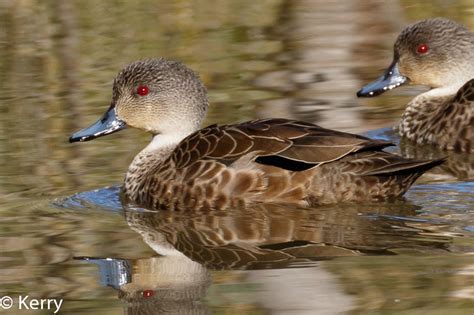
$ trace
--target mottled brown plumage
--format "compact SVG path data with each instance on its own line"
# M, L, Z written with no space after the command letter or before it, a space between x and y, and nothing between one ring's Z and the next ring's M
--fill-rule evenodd
M401 196L422 172L440 163L405 159L380 150L391 143L326 129L307 123L282 119L269 119L231 125L207 127L186 138L162 160L156 160L153 155L147 157L136 167L130 168L125 181L125 191L132 201L153 208L168 207L183 209L235 207L253 202L275 202L294 203L302 205L351 201L380 200ZM147 170L145 177L140 183L141 170Z
M458 23L442 18L435 18L418 22L404 29L398 37L394 46L394 59L392 64L383 76L375 82L368 85L358 92L358 96L374 96L401 85L406 82L430 86L431 90L416 97L408 104L399 126L400 135L418 144L432 144L443 150L452 150L464 152L474 152L474 34ZM421 44L427 47L427 51L417 51Z
M422 173L443 161L439 160L422 161L407 159L382 151L388 142L322 128L306 122L283 119L268 119L221 126L214 125L198 130L198 126L207 108L207 100L203 85L196 75L182 64L161 59L135 62L121 71L115 81L112 105L106 115L97 123L109 126L105 134L116 131L117 126L130 125L152 132L155 136L151 144L136 156L127 173L124 185L124 196L132 203L154 209L189 209L241 207L251 203L289 203L301 205L310 205L348 201L384 200L401 196ZM103 130L97 132L97 125L74 134L70 141L87 140L104 134ZM147 86L150 91L147 95L136 95L137 86Z

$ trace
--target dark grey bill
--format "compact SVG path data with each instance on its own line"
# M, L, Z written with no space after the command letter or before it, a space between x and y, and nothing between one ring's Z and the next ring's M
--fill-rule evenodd
M398 64L395 60L381 77L365 86L357 92L357 97L370 97L379 95L387 91L402 85L408 81L406 77L400 74Z
M69 138L69 142L80 142L87 141L106 135L122 130L126 127L126 123L122 121L117 118L114 106L111 106L100 120L99 120L92 125L75 133Z

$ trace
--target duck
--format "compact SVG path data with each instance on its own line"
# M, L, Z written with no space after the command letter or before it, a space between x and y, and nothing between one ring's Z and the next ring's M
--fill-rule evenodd
M462 25L449 19L439 17L419 21L405 28L399 35L395 42L392 62L381 77L365 86L357 92L357 97L373 97L408 83L427 86L430 90L417 96L407 104L398 127L398 131L401 137L418 145L425 144L433 145L439 149L470 153L474 152L474 34Z
M198 74L180 62L160 58L140 60L131 63L120 71L114 80L111 105L102 117L92 125L71 135L69 142L83 142L117 132L127 127L137 128L152 134L152 140L133 160L125 176L122 196L125 203L154 210L219 209L240 208L253 203L278 203L305 206L343 202L356 202L379 201L400 197L424 172L442 163L444 159L422 160L407 159L382 150L393 143L324 128L308 122L278 118L261 119L226 125L212 125L199 129L209 105L206 89Z

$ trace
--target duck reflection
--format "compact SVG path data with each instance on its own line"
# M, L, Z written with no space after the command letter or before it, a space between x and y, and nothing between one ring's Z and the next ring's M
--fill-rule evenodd
M159 256L134 260L82 258L89 262L99 264L102 283L119 290L119 298L127 302L128 314L147 314L163 310L177 312L207 312L206 306L200 303L211 283L211 270L234 269L261 269L293 267L312 267L318 261L344 256L373 255L397 255L397 249L412 249L438 251L450 250L451 236L436 232L436 225L420 220L407 218L416 214L416 206L401 202L383 205L343 205L312 209L291 208L280 205L258 205L249 209L235 209L231 211L180 212L162 211L156 212L125 209L124 214L129 227L141 235L143 239Z
M124 211L128 225L142 236L145 242L160 255L167 255L181 253L193 260L211 269L252 269L284 267L296 262L321 260L341 256L349 256L369 254L394 254L393 249L423 247L445 249L449 242L449 238L437 234L429 235L425 234L430 228L415 220L417 227L408 221L398 220L400 215L407 217L415 214L415 206L400 202L396 204L365 206L350 205L312 209L301 209L278 205L259 205L251 208L224 212L220 211L209 211L204 213L174 212L152 212Z
M448 157L443 164L435 169L441 170L443 174L448 174L460 180L474 180L474 154L446 151L442 151L430 145L414 145L408 141L402 140L400 143L400 149L403 156L410 158L435 158Z

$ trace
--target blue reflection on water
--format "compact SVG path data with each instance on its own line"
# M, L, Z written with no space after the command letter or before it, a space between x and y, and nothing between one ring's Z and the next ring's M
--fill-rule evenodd
M120 199L120 194L121 186L117 185L118 186L110 186L94 190L77 193L71 196L61 199L57 200L52 204L55 206L61 208L80 210L89 209L99 209L111 211L116 212L121 212L123 209Z

